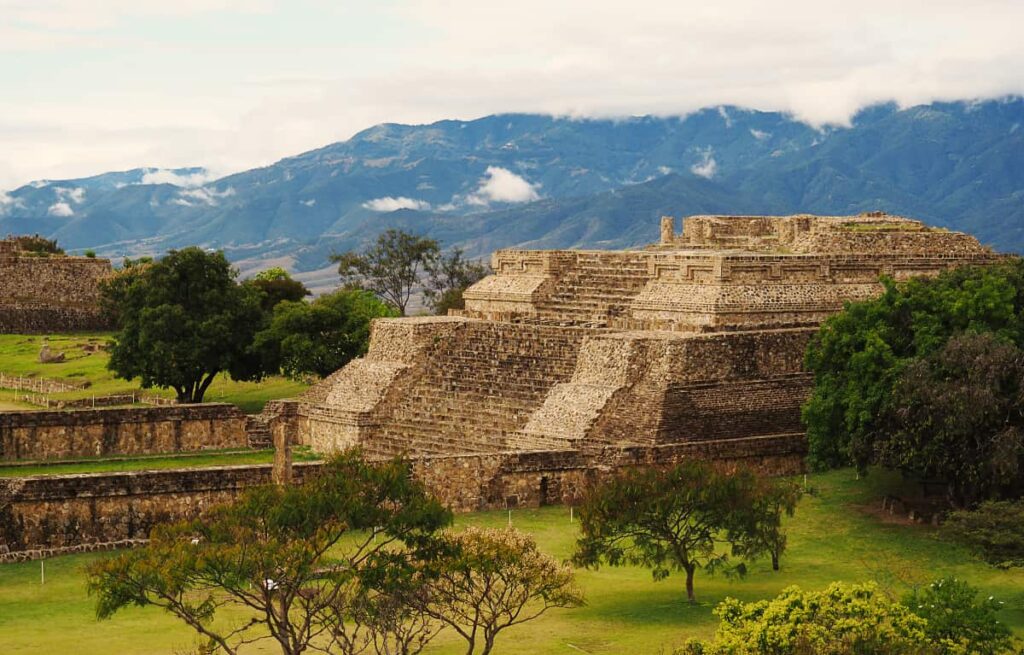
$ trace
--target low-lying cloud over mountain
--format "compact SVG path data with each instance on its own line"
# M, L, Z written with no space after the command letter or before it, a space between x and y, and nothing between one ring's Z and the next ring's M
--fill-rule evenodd
M193 243L226 249L230 257L291 262L300 271L325 267L330 251L359 247L392 225L436 237L479 256L503 246L552 247L625 247L655 240L659 215L707 212L846 213L880 209L971 232L1001 249L1024 251L1024 99L1014 97L980 102L936 103L901 109L892 104L872 106L857 113L849 127L814 127L784 114L733 107L712 107L683 117L586 120L527 114L497 115L470 121L446 121L420 126L382 124L361 132L350 139L279 161L273 165L215 179L203 169L140 169L73 180L36 182L0 195L0 232L40 232L74 249L92 248L107 255L154 253Z

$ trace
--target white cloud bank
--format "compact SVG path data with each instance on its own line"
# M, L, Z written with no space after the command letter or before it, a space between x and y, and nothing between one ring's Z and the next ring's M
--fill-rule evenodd
M153 162L175 167L201 162L218 170L238 171L324 145L380 122L416 123L520 111L576 116L680 115L698 108L728 104L789 112L813 124L844 123L863 105L893 99L904 106L938 100L1024 94L1024 3L1019 0L903 0L788 0L782 4L751 0L669 3L662 0L520 0L512 4L465 0L413 0L388 3L289 3L260 0L257 18L242 0L185 0L171 4L157 0L10 2L0 26L0 49L20 66L0 70L0 88L18 88L17 102L0 102L0 188L12 188L32 178L66 179ZM160 43L143 43L138 36L139 18L161 21ZM226 57L223 26L232 25L238 36ZM66 62L87 60L90 67L69 67Z
M486 206L493 202L508 203L519 203L532 201L541 198L537 191L538 185L532 184L524 178L504 168L495 166L489 166L477 189L465 198L469 205Z
M47 213L52 216L59 217L69 217L74 215L74 211L69 203L61 201L62 202L57 202L49 206Z
M432 207L429 202L422 200L405 197L390 197L375 198L362 204L363 207L377 212L393 212L401 209L422 210L428 210Z
M146 172L141 179L141 184L169 184L185 188L190 188L199 187L216 179L216 177L208 171L204 170L199 172L188 174L181 174L169 169L151 169Z
M694 175L709 179L713 178L717 171L717 163L713 155L713 150L710 146L701 151L701 160L689 168Z
M170 201L174 204L185 206L194 206L201 205L214 206L218 205L221 199L235 195L235 191L233 187L229 187L222 191L219 191L212 187L201 187L199 188L184 190L178 193L178 197Z

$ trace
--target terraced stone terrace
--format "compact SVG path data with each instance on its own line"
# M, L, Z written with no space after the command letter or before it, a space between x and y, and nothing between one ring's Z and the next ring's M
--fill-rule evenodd
M369 353L319 384L300 399L290 431L322 453L357 444L373 456L569 449L597 453L608 447L759 438L800 433L799 410L810 386L802 370L803 353L818 324L849 301L869 298L882 292L881 275L902 279L964 265L983 265L1001 258L966 234L930 228L919 221L875 213L844 217L695 216L685 219L678 235L673 219L663 219L660 242L643 249L624 251L497 251L492 258L493 274L465 291L465 308L448 317L380 320L374 326Z

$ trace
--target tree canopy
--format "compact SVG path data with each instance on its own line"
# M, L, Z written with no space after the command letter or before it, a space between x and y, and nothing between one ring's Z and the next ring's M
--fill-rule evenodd
M446 315L449 309L464 309L463 291L490 273L490 267L482 262L465 258L462 249L454 248L446 254L439 255L433 262L428 263L428 279L424 294L428 304L436 315Z
M438 257L440 250L438 242L432 239L415 235L397 229L389 229L378 236L373 245L361 253L352 251L332 255L330 260L338 264L339 275L346 284L369 290L396 308L403 317L413 293L421 283L421 276Z
M813 392L802 410L810 447L809 462L818 469L854 464L863 470L871 463L896 464L908 472L949 475L954 468L938 469L935 460L926 462L908 449L912 443L916 452L928 458L945 442L968 429L982 429L982 439L992 443L1016 421L999 422L991 412L1007 405L1018 384L996 374L989 357L1008 364L1014 355L996 344L1020 347L1024 341L1024 263L1017 259L999 265L955 269L930 279L913 279L900 283L884 279L885 291L878 299L848 305L844 311L826 320L807 350L806 366L815 376ZM920 389L921 384L930 384L957 367L963 379L941 389ZM955 400L963 411L959 418L951 412L929 413L947 400ZM986 341L963 337L947 347L951 339L962 334L990 336ZM969 401L974 396L989 398L982 405ZM988 353L981 359L967 357L968 351L978 355Z
M785 504L767 501L761 494L774 493L771 484L760 481L747 469L724 473L707 462L690 460L666 470L654 468L629 469L588 492L580 506L581 535L577 542L573 563L584 566L633 564L650 567L655 580L665 579L673 571L684 571L686 578L686 594L691 603L695 601L693 584L696 571L700 569L713 572L728 565L730 553L750 559L770 551L777 557L785 545L779 517ZM742 574L746 569L742 564L733 570Z
M575 607L583 604L583 594L575 587L573 568L539 551L534 538L513 529L483 529L471 527L464 531L444 535L448 547L436 567L436 579L429 584L427 612L455 630L467 643L467 655L488 655L493 649L497 635L506 628L536 619L553 607Z
M282 267L272 267L256 274L251 280L245 282L260 290L263 294L261 305L265 312L270 312L279 303L283 301L299 301L311 294L303 283L293 278Z
M199 248L192 247L181 250L172 250L162 260L128 265L101 285L102 304L117 326L108 367L124 379L140 378L143 388L157 386L174 388L180 402L201 402L215 376L224 371L237 380L258 380L266 373L261 362L251 348L254 336L262 321L261 296L254 288L237 284L235 272L221 252L209 253Z
M297 655L307 651L351 653L383 640L393 645L400 624L404 634L418 634L404 623L408 612L396 612L390 602L418 589L419 563L433 559L434 533L451 522L451 513L430 497L412 477L408 462L365 463L358 452L349 451L330 460L319 474L297 487L265 486L245 492L237 503L217 508L202 519L155 527L147 546L93 562L88 568L90 592L96 596L98 618L108 618L129 605L161 607L207 640L209 652L237 653L247 644L270 641L283 655Z
M381 301L370 292L356 289L344 289L317 298L311 302L283 301L275 307L268 326L256 335L255 348L261 352L266 368L279 368L286 376L297 377L308 374L326 376L340 368L354 358L365 353L368 347L371 321L376 317L396 316L398 312Z

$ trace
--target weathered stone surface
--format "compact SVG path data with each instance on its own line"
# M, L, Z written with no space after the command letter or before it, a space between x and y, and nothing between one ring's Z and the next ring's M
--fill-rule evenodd
M0 333L41 333L98 330L109 328L99 309L99 281L110 274L112 270L108 259L56 255L46 256L34 256L17 249L13 241L0 240Z
M177 405L162 407L111 408L44 411L0 412L0 460L44 460L119 455L133 455L247 447L246 416L234 405L212 403L197 405Z
M930 228L917 221L877 213L847 217L700 216L687 218L679 235L670 218L662 221L660 243L636 251L498 251L493 258L493 274L465 291L466 306L456 317L381 320L375 321L369 354L326 379L305 396L292 420L295 433L323 453L357 444L373 455L575 449L590 452L613 445L648 445L760 437L801 431L798 412L811 383L802 370L803 352L817 325L849 301L871 298L883 291L879 276L931 275L954 266L990 263L1001 259L968 235Z
M272 483L272 465L54 476L39 476L0 480L0 562L140 544L157 523L198 517L213 506L233 500L242 490ZM687 458L712 459L723 466L750 465L768 474L792 474L801 470L804 449L802 434L775 437L654 446L609 447L590 455L573 450L538 452L505 452L450 455L420 456L413 461L414 474L445 504L456 511L525 507L575 502L585 487L625 466L669 464ZM293 482L300 483L320 468L318 463L297 463L292 466Z

